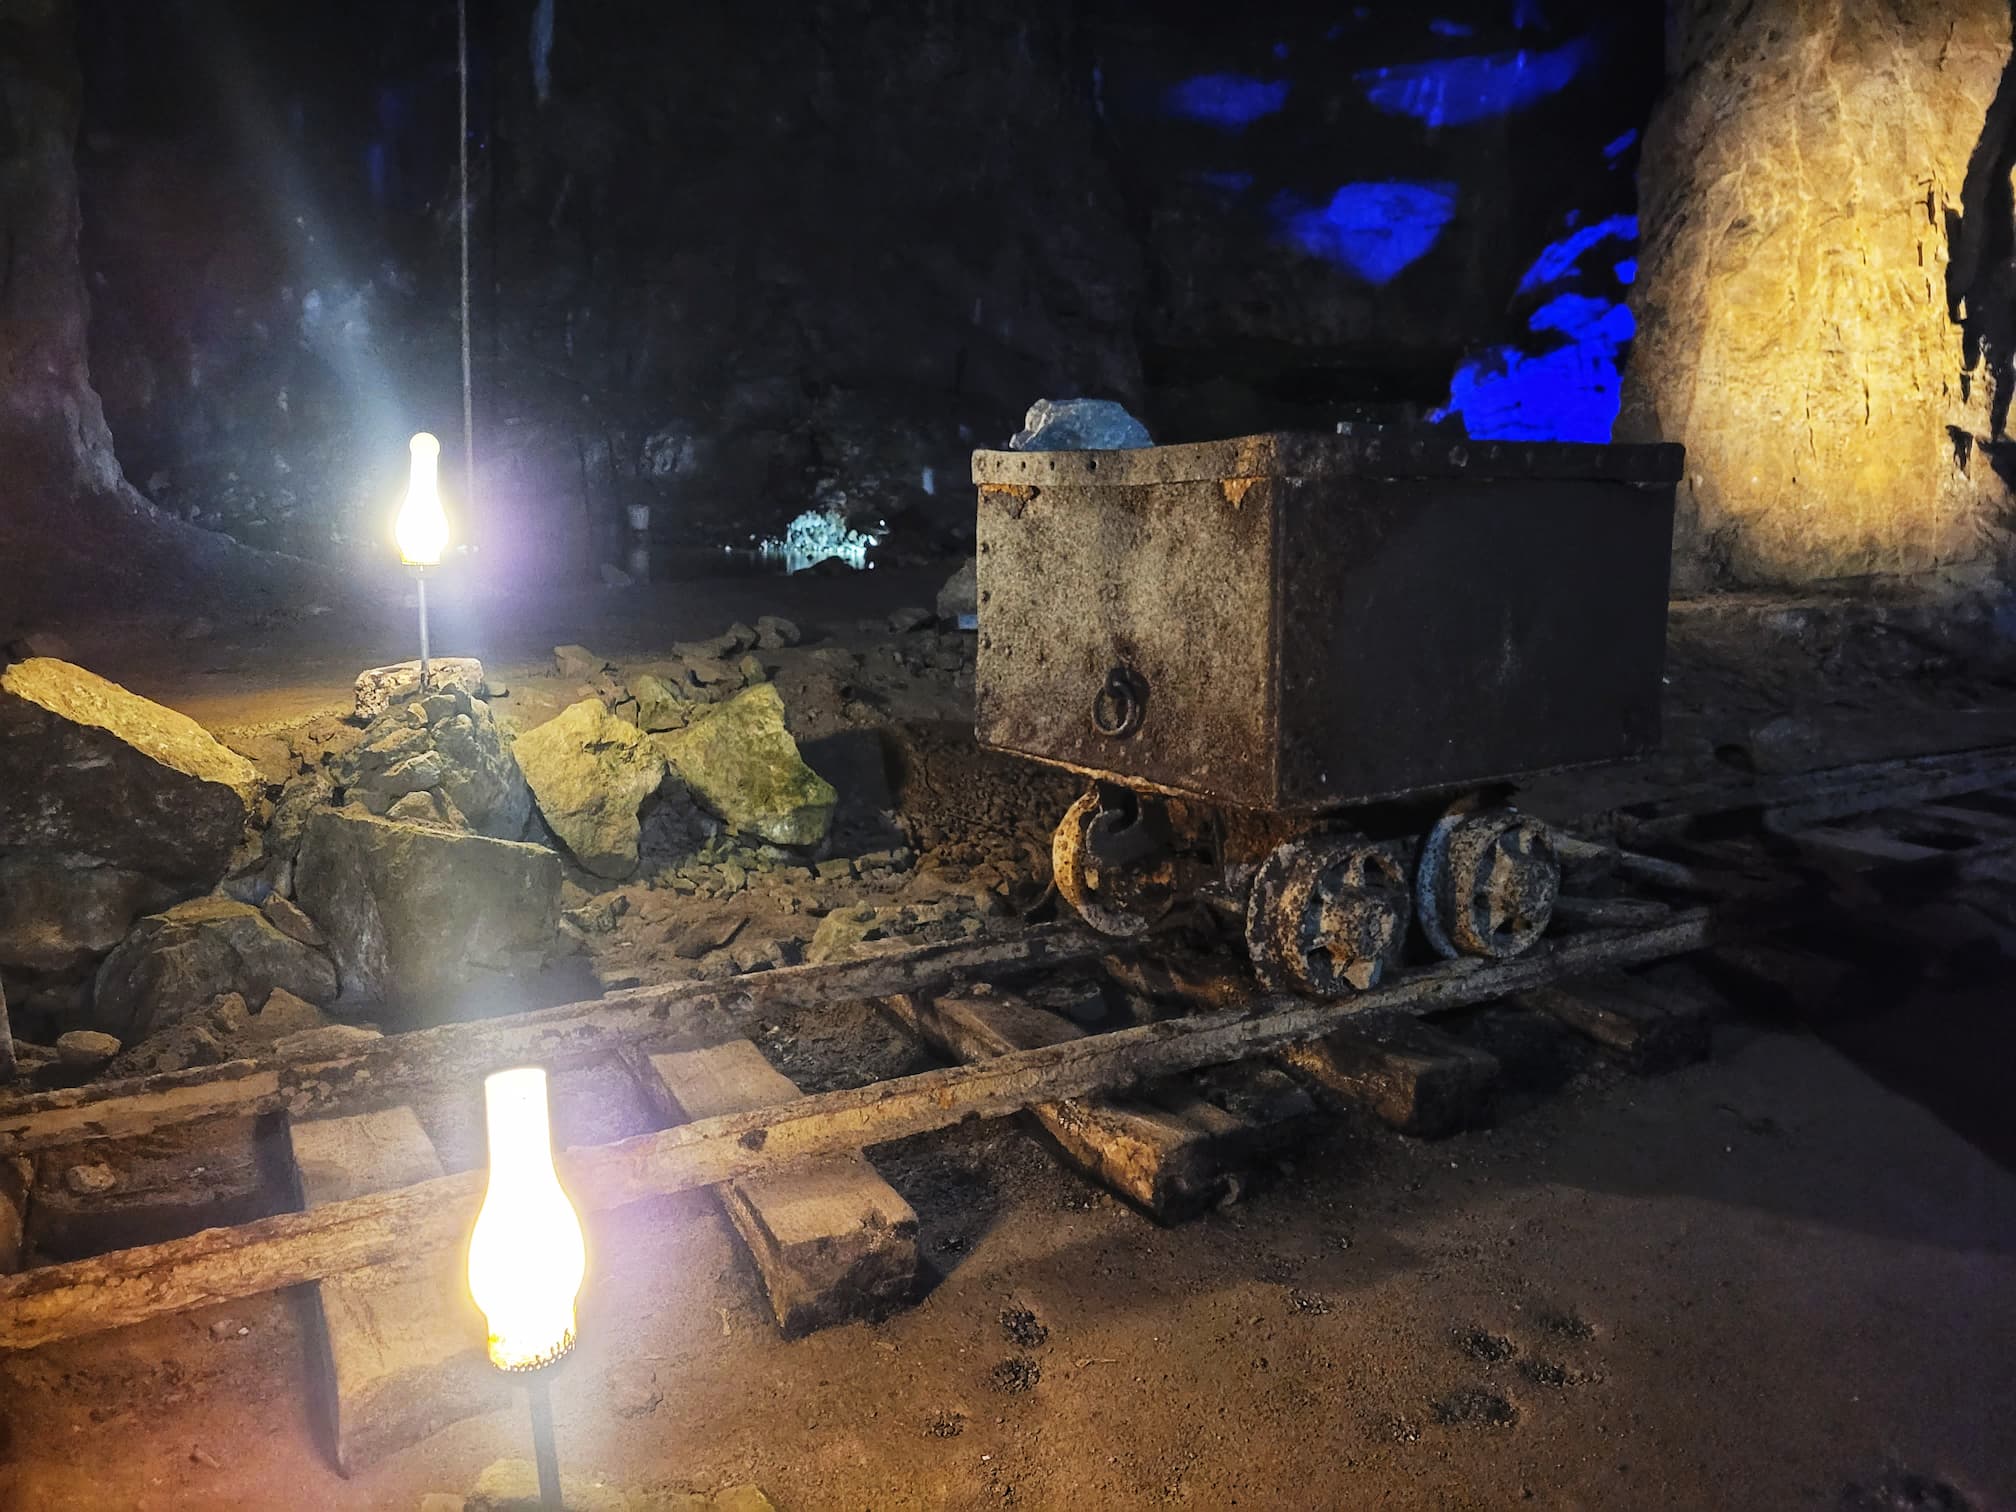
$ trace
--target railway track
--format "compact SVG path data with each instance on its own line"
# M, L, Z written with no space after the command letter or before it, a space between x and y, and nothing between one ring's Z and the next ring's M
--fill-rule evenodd
M38 1243L37 1203L54 1203L70 1217L121 1201L70 1174L164 1148L186 1174L230 1167L229 1143L283 1134L285 1157L249 1197L249 1215L198 1228L217 1209L169 1203L195 1231L121 1248L90 1245L0 1279L0 1348L21 1349L305 1283L317 1284L335 1402L372 1366L344 1363L344 1289L390 1268L440 1271L457 1257L481 1196L482 1170L445 1171L413 1109L472 1104L487 1071L532 1061L640 1095L663 1128L563 1152L562 1175L589 1220L651 1196L717 1187L788 1332L902 1302L916 1276L915 1215L875 1174L864 1150L970 1120L1028 1113L1063 1157L1165 1222L1239 1193L1251 1163L1339 1103L1355 1103L1409 1133L1449 1128L1495 1073L1491 1056L1435 1028L1436 1017L1510 998L1553 1018L1639 1071L1706 1054L1706 1005L1631 975L1636 969L1769 931L1811 914L1833 888L1931 890L2016 853L2016 747L1760 781L1734 803L1682 798L1587 820L1563 846L1569 881L1554 930L1534 951L1506 962L1463 959L1403 970L1375 990L1331 1001L1261 993L1243 974L1160 962L1068 925L714 982L632 989L594 1001L389 1037L357 1055L313 1061L260 1060L0 1099L0 1190ZM918 1074L803 1096L747 1040L767 1018L871 999L948 1065ZM347 1467L401 1441L382 1403L368 1424L336 1425L337 1459Z

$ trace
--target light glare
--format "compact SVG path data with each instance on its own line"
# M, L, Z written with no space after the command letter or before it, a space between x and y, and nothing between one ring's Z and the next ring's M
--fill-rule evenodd
M488 1322L488 1356L499 1369L528 1371L556 1361L572 1347L575 1334L575 1301L585 1273L585 1247L578 1218L560 1183L552 1160L545 1071L528 1067L495 1073L484 1080L491 1176L471 1239L468 1264L469 1291Z
M408 491L394 528L403 563L416 566L437 566L448 539L448 525L439 496L438 479L439 440L428 432L415 433L409 444L411 463Z

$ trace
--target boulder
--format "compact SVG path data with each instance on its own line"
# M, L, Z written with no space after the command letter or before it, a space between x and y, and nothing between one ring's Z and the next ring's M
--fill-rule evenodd
M297 851L307 819L314 813L329 806L332 801L335 783L329 772L319 767L290 778L282 789L273 813L262 835L264 855L281 861L290 860Z
M806 963L815 965L864 953L870 942L891 941L883 949L901 948L894 943L903 932L900 908L860 905L830 910L821 921L806 951Z
M261 1039L271 1041L327 1027L331 1022L317 1006L282 988L275 988L265 999L255 1013Z
M1024 428L1009 441L1009 448L1020 451L1060 451L1149 448L1154 444L1146 426L1116 401L1078 398L1058 401L1038 400L1027 411Z
M643 674L633 680L631 688L636 700L638 726L649 733L681 729L705 708L705 703L694 696L691 685L683 681L675 682L654 674Z
M276 893L266 898L260 906L267 919L284 934L311 948L326 949L327 941L315 924L299 907L287 898Z
M79 854L168 881L209 887L222 875L263 786L255 768L188 718L67 662L35 657L0 671L0 850L30 849Z
M479 701L431 726L434 745L446 764L440 792L478 833L500 839L519 839L532 811L532 797L510 744L504 738L486 704Z
M354 695L354 717L367 721L375 719L394 706L422 697L419 663L415 660L369 669L357 678ZM456 687L472 699L485 695L485 675L480 659L457 657L430 659L428 693Z
M169 1026L220 996L235 992L262 1002L278 987L312 1002L328 1002L336 996L339 978L328 956L282 933L258 909L231 899L211 896L196 899L143 919L98 968L92 1014L94 1026L130 1045L158 1028Z
M607 664L603 658L576 643L554 647L553 660L556 674L562 678L589 679L601 673Z
M756 650L775 650L796 646L802 637L799 628L794 622L779 616L767 615L759 617L756 623L757 638Z
M689 652L681 654L681 660L688 682L704 689L737 685L740 680L739 674L719 657L707 652Z
M55 1047L61 1064L77 1068L94 1068L110 1060L121 1051L121 1042L113 1036L90 1030L72 1030L58 1037Z
M774 684L761 683L721 703L710 715L683 731L651 737L699 804L737 831L781 845L810 846L825 838L838 797L834 789L807 766L785 724L783 704Z
M953 623L963 629L973 627L978 613L977 558L970 557L945 583L938 594L935 607L940 620Z
M598 699L585 699L517 738L514 751L541 814L582 867L597 875L619 880L632 874L639 860L640 805L658 790L665 773L665 759L638 728L612 716Z
M393 820L426 824L466 833L471 827L457 808L442 793L434 791L415 791L401 797L382 810L382 816ZM378 808L367 805L375 814Z
M0 858L0 965L42 973L70 972L110 950L126 936L136 918L175 903L178 891L135 870L91 863L90 859L26 850Z
M310 820L297 861L296 897L332 944L345 1000L371 1000L401 1006L442 999L487 972L509 969L554 944L562 869L558 855L542 847L387 820L351 808L320 812Z

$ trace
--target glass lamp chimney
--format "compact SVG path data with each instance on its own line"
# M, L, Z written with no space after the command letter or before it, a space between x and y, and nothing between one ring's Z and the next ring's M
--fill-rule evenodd
M571 1349L575 1338L575 1301L585 1273L585 1248L579 1219L559 1181L552 1158L545 1071L532 1066L495 1073L484 1080L490 1165L488 1188L471 1237L468 1265L469 1291L488 1322L488 1353L493 1364L504 1371L530 1371L557 1361Z
M395 532L403 563L414 566L437 566L448 539L448 525L440 500L438 482L439 440L429 432L415 433L409 444L411 458L408 491L396 521Z

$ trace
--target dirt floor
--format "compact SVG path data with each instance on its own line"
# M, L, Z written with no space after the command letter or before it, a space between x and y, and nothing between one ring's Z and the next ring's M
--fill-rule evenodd
M554 1385L562 1462L626 1485L706 1490L753 1480L784 1509L1138 1506L1997 1509L2016 1498L2016 1179L1993 1068L2008 1065L2007 987L2016 938L2006 926L1985 950L1811 1031L1749 1003L1723 1021L1711 1061L1661 1078L1631 1079L1565 1042L1544 1045L1489 1129L1429 1143L1335 1118L1235 1204L1166 1230L1076 1176L1019 1123L963 1128L878 1149L877 1165L919 1212L933 1283L916 1306L889 1319L781 1342L730 1228L704 1193L596 1222L579 1347ZM271 1297L0 1359L0 1508L416 1508L425 1492L465 1490L488 1461L529 1452L518 1408L462 1422L347 1482L331 1471L310 1424L298 1298ZM901 750L894 801L913 859L812 882L842 897L899 897L931 875L1009 928L1014 861L1062 803L1054 785L959 749L966 698L954 667L909 668L885 620L893 607L930 602L943 570L737 580L508 599L447 583L437 595L436 650L481 655L522 727L569 700L549 653L565 641L633 662L764 612L792 616L808 633L779 687L834 646L861 659L831 728L881 728ZM1550 779L1531 805L1557 817L1711 778L1738 788L1760 772L2016 738L2014 687L1998 664L1958 655L1907 613L1845 616L1833 605L1720 604L1676 609L1667 754L1635 769ZM74 659L241 739L346 707L356 670L409 654L401 604L347 600L246 624L223 614L139 623L105 612L59 626ZM850 1005L768 1026L765 1051L807 1089L920 1069L920 1051L870 1008ZM563 1084L555 1090L563 1139L610 1138L644 1116ZM592 956L604 982L689 969L618 926ZM661 933L721 900L635 887L633 915ZM474 1127L430 1126L451 1167L481 1158ZM1986 1027L1987 1055L1949 1026Z
M921 1304L886 1321L779 1342L751 1271L710 1199L682 1199L596 1227L579 1350L556 1385L559 1444L569 1468L699 1490L753 1479L784 1508L1203 1507L1984 1508L2009 1507L2016 1467L2016 1181L1942 1126L1809 1037L1728 1034L1711 1063L1652 1082L1624 1082L1549 1101L1487 1131L1429 1144L1340 1126L1242 1204L1169 1232L1084 1184L1020 1129L979 1129L883 1151L880 1167L918 1209L938 1281ZM346 1483L318 1455L308 1423L296 1311L274 1297L8 1359L5 1505L28 1509L413 1507L427 1490L463 1490L492 1458L525 1454L523 1415L505 1410L460 1424Z

